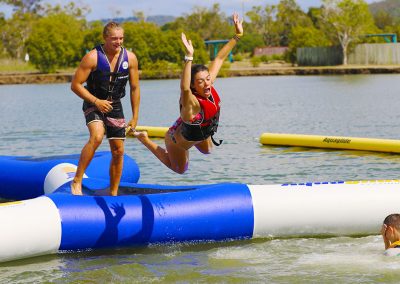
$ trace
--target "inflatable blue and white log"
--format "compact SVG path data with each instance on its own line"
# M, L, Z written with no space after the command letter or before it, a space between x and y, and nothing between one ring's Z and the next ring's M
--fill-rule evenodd
M45 157L17 156L0 156L0 198L19 200L27 199L59 191L61 186L72 180L75 174L80 155L75 153L74 155L65 155ZM111 159L111 152L97 152L87 169L84 176L84 184L88 183L93 185L100 184L103 186L109 183L109 167ZM135 183L139 180L140 174L139 169L135 161L127 155L124 155L124 166L122 174L121 181ZM63 190L69 190L68 188Z
M143 245L155 243L209 240L222 240L234 238L247 238L251 236L253 227L251 220L252 212L251 202L247 187L243 185L225 185L196 189L175 188L164 193L129 195L115 197L105 196L84 196L80 197L64 194L53 194L32 199L3 204L0 208L0 220L2 227L0 241L0 260L4 261L42 254L53 253L62 250L74 250ZM220 201L229 202L231 206L226 206Z
M85 189L87 196L74 196L68 193L69 181L63 184L53 192L30 199L0 204L0 261L6 261L63 251L71 251L111 247L127 247L145 245L152 243L162 243L200 241L225 241L241 239L296 236L342 236L378 234L384 217L399 210L400 181L394 180L347 182L333 182L269 185L252 185L228 183L205 185L179 186L170 186L139 184L125 180L121 182L120 196L96 196L96 191L107 184L99 178L92 178L87 174ZM53 164L49 172L59 166ZM135 170L128 166L123 170ZM66 161L59 161L62 165Z

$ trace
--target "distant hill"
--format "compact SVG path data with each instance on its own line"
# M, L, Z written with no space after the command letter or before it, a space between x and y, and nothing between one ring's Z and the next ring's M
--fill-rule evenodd
M146 22L150 22L154 23L159 26L162 26L167 23L172 22L175 20L175 17L173 16L160 15L157 15L153 16L149 16L146 18ZM120 17L118 18L114 18L104 19L100 20L104 23L106 23L110 21L114 21L119 23L128 22L137 22L138 20L138 18L134 17L130 17L124 18Z
M375 2L369 5L370 10L372 14L376 14L379 11L384 11L391 15L391 16L396 17L400 19L400 0L385 0L383 1Z

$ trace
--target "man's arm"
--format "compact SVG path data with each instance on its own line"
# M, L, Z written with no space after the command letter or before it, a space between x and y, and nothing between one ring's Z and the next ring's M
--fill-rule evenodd
M98 110L104 113L111 112L112 108L111 102L104 100L99 99L88 91L83 85L87 80L91 72L96 69L97 63L97 50L92 50L84 56L79 66L76 71L71 83L71 90L77 95L84 100L88 102L93 104Z
M137 58L135 54L131 52L128 52L129 68L129 77L130 93L130 97L132 112L132 118L129 122L127 126L131 128L131 129L135 129L137 125L139 111L140 99L139 75L138 62Z
M94 104L97 98L88 91L83 85L87 80L91 71L96 67L97 62L97 54L95 50L91 51L84 56L73 77L71 84L71 90L77 95L84 100L90 103Z

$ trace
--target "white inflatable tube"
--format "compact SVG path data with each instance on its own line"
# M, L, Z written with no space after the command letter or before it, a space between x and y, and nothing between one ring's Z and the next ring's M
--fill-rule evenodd
M132 184L125 195L115 197L107 196L74 196L58 193L29 200L7 203L0 205L0 262L63 251L111 247L146 245L150 243L160 243L200 241L222 241L227 240L274 237L349 236L378 234L383 220L388 214L400 212L400 180L383 180L378 181L332 182L272 185L216 184L184 187Z
M0 204L0 221L1 227L0 240L0 261L5 261L22 258L53 253L58 252L61 240L61 222L59 212L52 200L44 196L30 200L19 201Z
M252 197L254 212L254 230L253 237L280 236L289 236L348 235L358 235L379 234L379 230L384 218L391 213L400 212L400 185L398 181L361 181L357 182L334 183L303 185L288 185L286 189L279 185L257 185L249 186Z

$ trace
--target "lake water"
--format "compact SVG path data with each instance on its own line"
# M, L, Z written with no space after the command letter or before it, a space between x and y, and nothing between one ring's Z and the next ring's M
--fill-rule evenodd
M327 135L400 139L400 75L348 75L344 76L291 76L219 78L215 85L222 99L222 108L220 125L216 138L225 140L221 147L216 147L211 155L202 155L192 148L189 169L184 175L175 174L165 167L137 141L131 138L126 141L126 153L135 158L141 170L140 182L174 185L232 182L251 184L269 184L293 182L380 179L399 179L400 155L382 153L262 146L258 140L263 132ZM400 258L383 257L383 243L379 235L356 238L341 237L324 238L267 239L203 244L184 244L57 254L0 264L0 283L44 282L61 283L130 283L157 282L278 283L354 283L397 282L400 278ZM81 100L69 90L69 84L47 85L16 85L0 86L1 112L0 155L20 155L43 156L79 153L88 136L81 109ZM170 126L178 116L179 81L175 80L141 81L141 101L139 125ZM129 98L124 98L125 116L131 117ZM105 140L100 150L108 150L108 144ZM164 140L156 140L161 146Z

